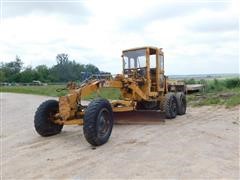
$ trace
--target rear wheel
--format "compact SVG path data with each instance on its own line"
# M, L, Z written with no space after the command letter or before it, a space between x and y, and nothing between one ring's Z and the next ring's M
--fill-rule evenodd
M185 94L182 92L178 92L176 95L177 99L177 103L178 115L182 115L186 113L186 111L187 103Z
M84 125L83 127L84 135L86 139L91 145L98 146L103 144L107 142L111 134L113 125L113 114L112 110L111 105L106 99L98 99L93 101L88 105L84 117Z
M175 95L173 94L175 93L168 93L167 95L166 93L164 106L165 114L166 118L171 119L176 117L177 113L177 99Z
M42 136L49 136L54 135L60 133L63 127L63 125L56 124L53 122L54 118L54 116L59 110L59 106L58 101L54 100L48 100L44 102L38 107L38 108L35 114L34 121L35 130Z

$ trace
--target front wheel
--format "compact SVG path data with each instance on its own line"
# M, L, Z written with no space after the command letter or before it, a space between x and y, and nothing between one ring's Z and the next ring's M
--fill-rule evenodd
M113 119L113 114L112 110L111 105L106 99L98 99L93 101L89 104L87 108L83 120L84 118L84 123L83 127L84 135L86 139L91 145L98 146L103 144L107 142L111 134L114 120Z
M44 102L38 107L38 108L35 114L34 121L35 130L42 136L48 136L55 135L61 132L63 125L56 124L53 122L54 118L54 116L59 110L59 106L58 101L54 100L48 100Z

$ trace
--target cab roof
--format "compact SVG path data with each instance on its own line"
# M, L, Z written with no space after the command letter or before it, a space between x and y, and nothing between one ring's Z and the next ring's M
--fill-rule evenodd
M139 47L127 49L122 51L122 53L130 51L134 51L138 50L145 49L149 48L150 50L150 54L154 53L154 51L155 53L157 49L159 49L161 54L163 54L162 49L163 48L159 48L152 46L142 46L144 47Z
M156 49L154 50L158 49L159 49L159 48L152 46L145 46L141 47L132 48L124 50L123 51L123 52L130 51L138 50L143 49L149 48L152 49ZM160 49L161 49L161 48L160 47Z

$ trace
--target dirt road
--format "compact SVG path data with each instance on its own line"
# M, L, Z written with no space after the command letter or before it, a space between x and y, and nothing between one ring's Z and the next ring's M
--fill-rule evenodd
M117 123L114 127L110 140L107 144L93 149L84 139L82 127L78 126L65 126L61 134L47 138L40 137L35 131L33 127L33 119L34 113L38 105L43 101L49 99L49 97L3 93L0 100L1 104L2 114L1 120L3 132L1 136L1 141L3 146L2 163L1 171L3 179L42 179L51 178L64 179L69 178L73 179L118 178L118 179L129 178L143 179L162 178L239 178L239 106L231 109L226 109L222 107L212 107L188 108L186 116L179 116L173 120L164 120L163 115L156 114L152 115L148 113L128 114L128 113L116 115Z

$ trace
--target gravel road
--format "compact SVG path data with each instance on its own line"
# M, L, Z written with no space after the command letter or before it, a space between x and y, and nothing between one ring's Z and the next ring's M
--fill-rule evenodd
M110 139L108 143L95 149L90 146L85 140L81 126L65 126L61 134L46 138L41 137L35 132L33 124L33 117L36 109L40 103L50 98L49 97L7 93L2 93L0 101L1 109L1 124L2 131L1 135L2 151L1 176L5 179L44 179L48 178L53 179L108 179L116 178L120 179L133 178L137 179L170 178L230 178L239 179L239 110L240 106L229 109L220 106L212 107L188 108L186 116L179 116L173 120L165 120L163 115L158 113L131 113L115 114L116 122Z

